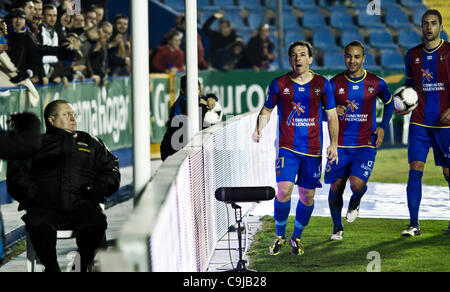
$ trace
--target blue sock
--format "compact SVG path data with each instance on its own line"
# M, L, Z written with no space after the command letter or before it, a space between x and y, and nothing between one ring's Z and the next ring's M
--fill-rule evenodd
M342 194L340 195L335 195L330 188L328 199L329 206L332 219L334 227L334 229L343 229L342 222L342 214L343 202L343 198Z
M407 195L408 207L410 215L410 224L413 226L419 226L418 221L418 216L419 210L422 194L422 184L421 179L422 181L423 172L414 170L409 170L409 176L407 188Z
M275 197L274 204L274 218L276 222L276 235L279 236L285 237L285 233L287 220L289 216L290 210L290 205L291 201L290 200L286 202L279 202Z
M314 204L310 206L306 206L302 204L300 200L299 200L297 205L296 212L295 224L294 231L292 235L293 238L300 238L302 237L302 233L304 229L308 224L310 220L312 213L314 209Z
M367 185L365 185L363 189L359 192L353 192L353 193L350 199L349 206L351 209L355 209L359 206L361 199L367 190Z

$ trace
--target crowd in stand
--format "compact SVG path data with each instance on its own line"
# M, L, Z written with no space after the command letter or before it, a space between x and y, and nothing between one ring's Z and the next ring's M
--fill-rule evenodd
M70 0L14 0L8 10L8 14L2 21L0 43L1 53L6 52L19 72L12 82L17 83L29 77L34 84L46 85L50 82L57 83L63 83L67 88L69 81L78 80L93 79L96 84L103 86L107 84L107 77L130 76L130 67L131 47L128 32L128 16L121 14L117 14L112 23L105 19L105 9L106 1L84 0L80 10L74 9Z
M200 35L198 35L198 65L199 69L207 69L212 70L227 71L235 69L252 69L257 72L262 69L269 69L270 65L277 57L275 50L275 45L269 36L270 32L270 28L268 24L263 24L259 27L256 35L249 40L247 45L232 26L230 21L224 17L224 13L216 12L203 24L202 31L209 40L211 45L209 57L205 59L205 54L204 49ZM185 16L182 14L177 17L175 25L164 37L160 46L153 51L151 57L150 71L161 73L175 73L185 71L185 55L186 51L185 42ZM215 21L219 21L219 30L214 30L210 28Z

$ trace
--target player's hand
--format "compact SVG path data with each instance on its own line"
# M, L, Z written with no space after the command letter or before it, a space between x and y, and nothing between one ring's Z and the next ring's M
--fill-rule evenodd
M207 99L207 105L210 110L213 110L215 108L216 104L216 100L213 98L211 97Z
M345 113L346 107L343 105L338 105L336 108L336 112L339 117L343 116Z
M379 127L374 131L374 133L377 138L376 137L375 147L378 148L382 145L385 136L385 132L383 128Z
M262 134L257 130L256 129L252 136L252 140L256 143L259 143L262 137Z
M442 115L441 114L440 121L442 124L447 126L450 125L450 108L447 109L447 111L446 109Z
M327 149L327 153L328 163L333 164L331 163L336 162L336 166L338 163L338 155L337 146L335 145L330 145Z

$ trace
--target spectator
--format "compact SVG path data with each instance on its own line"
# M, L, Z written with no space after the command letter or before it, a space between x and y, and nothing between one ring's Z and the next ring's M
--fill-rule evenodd
M55 48L59 47L59 37L55 27L57 20L57 8L52 4L48 4L43 7L44 20L42 25L40 28L41 32L39 41L42 45L51 47ZM61 76L55 72L55 74L53 74L56 64L60 61L56 55L44 55L42 58L43 67L45 75L51 81L59 84L62 80Z
M181 72L185 71L185 57L184 53L180 48L182 38L182 34L180 32L173 30L167 35L168 41L167 45L162 46L156 51L152 61L152 68L154 72L167 73L171 73L176 74L177 72Z
M113 27L111 23L105 21L101 23L101 24L98 30L98 38L94 37L93 39L96 40L91 46L89 51L87 55L87 70L88 76L94 79L96 85L101 84L101 86L106 86L108 77L107 72L107 44L112 35L113 31Z
M93 9L88 9L85 14L85 25L86 23L85 31L88 30L93 27L97 27L98 25L97 18L97 14L95 10Z
M39 25L41 25L43 21L43 4L42 0L33 0L34 7L34 11L33 20L34 24L39 27Z
M186 56L186 38L185 40L186 31L185 16L186 15L182 14L178 16L176 20L175 27L170 30L164 37L162 42L162 46L163 45L167 44L168 38L169 33L173 31L177 31L181 33L182 37L181 43L180 47ZM198 65L199 69L207 69L210 67L205 59L205 55L203 46L200 35L198 33L197 35L197 39L198 59Z
M14 2L12 6L13 10L15 8L20 8L24 10L26 15L26 24L28 28L27 33L31 33L33 38L36 42L36 38L39 34L39 29L38 25L35 24L34 19L35 10L34 7L34 2L31 0L19 0ZM11 20L7 17L9 23L10 21Z
M187 120L187 99L186 94L187 84L186 75L183 75L180 80L180 94L170 111L169 119L167 123L167 130L160 145L161 159L164 161L169 156L175 153L187 144L186 134L187 136L187 128L186 124ZM205 97L202 93L202 89L200 81L198 85L199 93L199 119L203 129L207 127L203 122L207 111L215 108L218 98L213 94L209 94Z
M222 49L228 47L236 40L237 36L236 30L233 29L229 20L224 18L224 14L220 12L217 12L207 19L207 20L204 24L202 29L206 36L210 39L211 49L211 55L213 55L218 49ZM215 31L211 30L211 26L215 20L219 20L219 31Z
M96 18L97 24L100 24L103 20L104 22L104 7L101 6L96 4L92 4L90 8L96 12Z
M244 41L239 37L236 41L227 47L223 48L217 50L212 57L212 66L216 69L223 71L228 71L230 70L243 68L245 67L244 60L245 50L244 52L245 46Z
M246 65L249 68L253 68L255 72L259 72L260 69L269 69L270 63L276 59L276 54L274 51L274 43L269 39L270 31L269 25L264 24L259 27L257 35L250 39L246 49L245 54Z
M19 210L26 210L26 214L23 218L25 226L37 255L44 267L46 272L60 272L56 254L56 232L57 228L72 229L76 231L76 240L81 261L79 269L84 272L88 270L95 257L95 250L99 248L104 238L107 225L106 217L99 204L118 190L120 183L120 174L118 166L118 160L108 149L101 140L81 131L77 131L77 124L76 115L71 105L63 100L57 100L50 103L45 107L44 114L46 129L46 133L42 135L42 144L39 151L32 160L24 161L9 161L7 173L7 188L12 197L20 203Z
M81 14L74 14L72 17L72 25L70 29L69 28L69 32L75 33L79 36L84 33L85 22L85 18L84 14L80 13Z
M66 37L67 33L71 31L72 25L72 16L67 13L63 13L56 23L55 27L58 34L60 44L64 42Z
M131 46L127 36L128 24L129 20L127 16L123 14L119 14L115 16L114 25L114 30L113 35L109 44L108 45L108 62L111 76L125 76L130 75L131 61Z
M42 58L36 45L29 34L27 32L26 19L26 15L23 9L17 8L19 9L12 9L8 16L11 21L11 32L8 36L8 54L12 62L17 68L19 72L19 75L24 77L23 79L30 77L32 82L35 83L41 82L45 85L48 81L44 74L42 62ZM32 76L24 76L29 69L32 73Z

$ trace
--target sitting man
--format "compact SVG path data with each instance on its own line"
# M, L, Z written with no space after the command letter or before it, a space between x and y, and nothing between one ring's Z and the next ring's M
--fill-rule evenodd
M7 184L9 194L20 203L19 210L25 209L27 213L22 217L37 255L47 272L60 270L57 260L56 249L56 234L59 229L70 229L75 231L78 250L81 260L80 266L75 268L86 272L95 258L95 250L99 248L104 238L107 225L106 217L99 204L117 191L120 185L120 174L118 166L118 160L108 149L101 140L81 131L77 131L77 119L71 104L63 100L57 100L48 104L44 111L46 133L42 135L41 149L31 160L13 161L8 161Z

